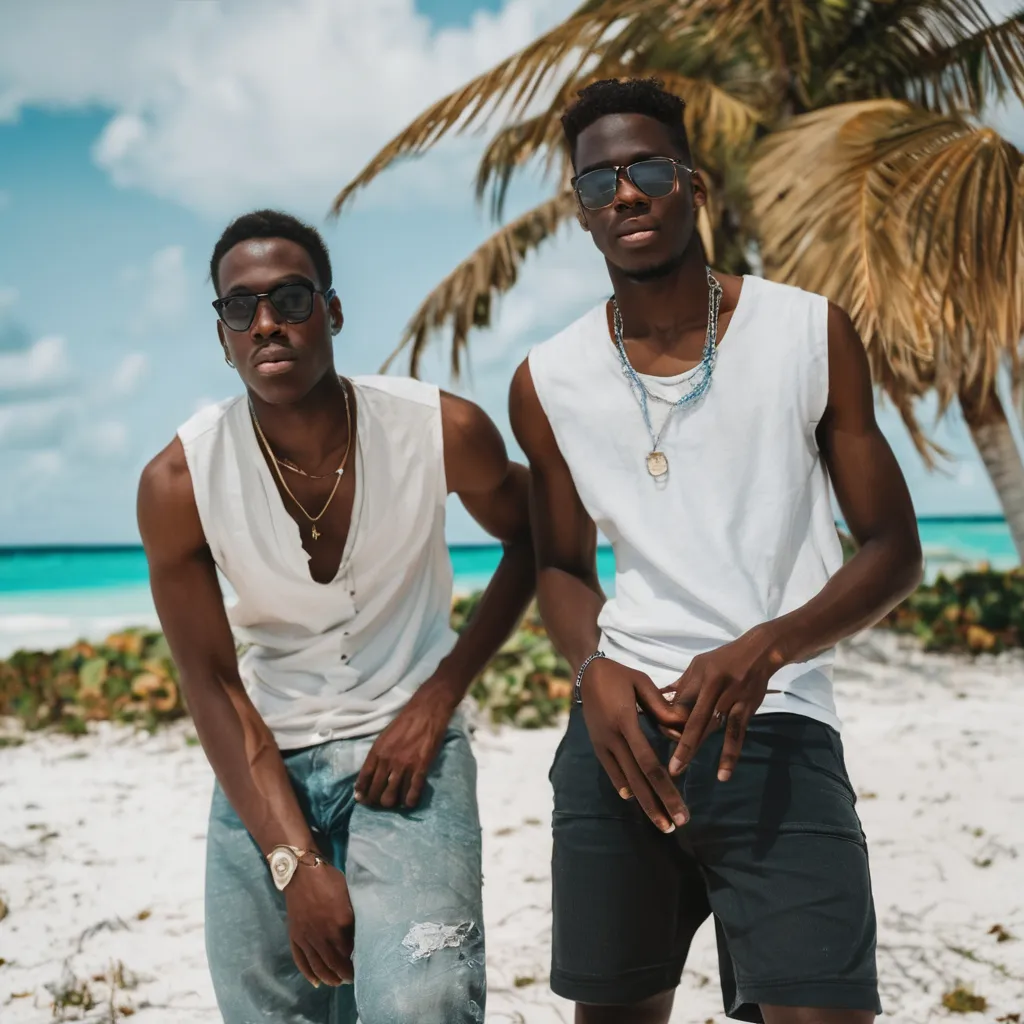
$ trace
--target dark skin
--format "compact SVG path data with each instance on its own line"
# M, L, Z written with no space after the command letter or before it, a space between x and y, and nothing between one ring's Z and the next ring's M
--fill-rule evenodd
M280 843L316 852L316 842L300 808L275 739L245 692L212 556L205 539L182 446L176 437L143 471L138 494L138 516L156 607L176 663L200 740L226 796L265 855ZM474 616L450 653L374 743L356 785L359 802L384 809L416 806L451 717L470 684L517 623L534 591L534 559L529 527L527 470L509 461L499 431L477 405L444 393L441 402L444 463L449 493L457 493L472 516L504 545L504 556ZM340 301L317 293L309 320L288 324L264 298L248 331L235 332L218 322L221 345L244 383L273 452L312 474L331 474L339 465L349 440L342 386L348 389L355 431L355 394L350 384L341 384L334 367L332 337L343 325ZM293 956L298 969L314 985L352 981L351 953L355 922L344 874L326 863L316 866L306 857L284 891ZM282 282L302 280L321 288L312 259L302 246L282 238L240 242L221 259L218 276L220 293L264 293ZM318 526L321 538L313 540L310 523L279 485L280 498L299 528L314 582L329 582L337 573L351 522L356 460L350 455L338 491ZM335 479L315 480L291 473L287 483L299 502L315 515L325 504Z
M733 642L695 659L676 683L661 692L647 675L605 658L590 663L582 682L583 712L595 752L623 799L635 798L657 827L669 833L689 816L673 778L685 770L704 738L723 720L726 732L718 778L727 782L740 758L747 725L769 690L772 675L785 665L802 662L877 621L919 584L923 563L914 512L902 473L876 421L869 368L863 346L848 316L833 305L828 313L829 397L816 437L844 517L860 548L816 596L792 613L753 628ZM682 373L699 362L706 333L708 296L704 254L695 230L696 211L707 199L701 176L679 169L675 191L663 198L647 198L620 172L615 202L601 210L578 209L580 222L604 257L620 308L629 360L640 373L667 376ZM512 427L531 465L534 542L538 561L538 601L550 636L575 671L599 645L598 615L606 599L595 578L596 529L581 502L535 390L527 361L517 369L510 392ZM574 155L577 174L596 167L623 166L652 155L689 161L670 131L656 119L632 114L604 116L580 134ZM636 1007L576 1006L576 1024L663 1024L670 1016L673 994L668 991ZM761 1006L767 1024L871 1024L872 1012ZM678 742L669 766L662 765L639 728L637 705ZM728 327L743 285L741 278L715 273L723 288L719 319L718 344L729 344Z

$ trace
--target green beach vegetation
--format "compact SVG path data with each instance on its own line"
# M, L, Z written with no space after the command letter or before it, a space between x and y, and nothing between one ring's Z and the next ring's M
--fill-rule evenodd
M164 722L185 716L186 712L177 681L177 671L162 633L133 628L110 636L98 644L81 641L53 652L19 651L0 663L0 716L15 717L30 730L53 726L70 733L85 733L88 722L106 720L136 724L151 729Z
M55 651L19 651L0 663L0 718L14 718L30 730L53 727L72 734L86 733L90 721L115 721L153 730L162 724L184 717L188 714L168 645L160 632L131 628L96 643L82 641ZM568 707L571 691L568 665L556 653L533 606L472 687L469 693L492 722L532 728L550 724ZM479 599L479 593L453 601L452 626L458 632L464 627Z
M165 637L158 632L132 628L96 644L83 641L52 652L20 651L0 663L0 718L13 718L29 729L54 728L77 735L86 732L91 721L115 721L151 730L188 715ZM997 572L983 567L922 586L880 625L917 638L926 649L979 656L1024 647L1024 570ZM493 723L532 728L554 724L570 705L572 682L568 665L556 652L533 606L469 691L484 717ZM451 623L457 632L465 626L479 598L478 594L454 600Z

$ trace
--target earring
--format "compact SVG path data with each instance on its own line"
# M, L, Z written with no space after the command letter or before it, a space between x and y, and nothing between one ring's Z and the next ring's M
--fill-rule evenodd
M227 364L227 365L233 369L235 366L231 361L226 352L225 352L224 356L224 360Z

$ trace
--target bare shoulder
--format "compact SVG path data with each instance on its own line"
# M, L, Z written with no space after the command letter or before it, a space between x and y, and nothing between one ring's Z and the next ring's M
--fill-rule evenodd
M509 399L509 412L513 430L522 445L523 440L519 433L526 431L534 431L540 426L548 424L533 378L528 357L515 370L510 386Z
M552 427L539 398L528 358L522 362L513 375L509 396L509 416L513 432L518 442L535 468L546 462L563 462Z
M504 444L497 428L485 411L474 402L441 390L441 406L442 426L446 451L450 447L461 450L467 448L494 449L499 445L504 452Z
M505 443L495 424L483 409L474 402L441 390L440 398L445 465L449 492L455 492L470 488L474 490L487 490L498 485L508 473L509 460Z
M859 335L853 322L848 313L833 301L828 300L828 330L830 345L834 339L841 344L847 344L855 340L858 347L862 347Z
M179 438L175 438L147 464L140 477L137 502L137 513L144 546L150 558L161 553L191 553L205 546L205 539L195 499L192 480L184 450Z
M829 300L827 314L828 352L830 372L830 383L859 390L867 383L870 388L870 371L867 356L863 342L849 314L839 306Z
M146 465L141 474L139 486L139 500L146 503L195 505L193 486L183 446L179 438L175 438Z
M828 348L828 398L825 417L821 424L826 428L840 428L862 432L877 429L874 408L874 391L869 362L863 342L851 318L845 310L829 300L827 316Z
M528 400L538 401L536 391L531 372L528 358L523 360L514 372L510 387L510 401L519 401Z

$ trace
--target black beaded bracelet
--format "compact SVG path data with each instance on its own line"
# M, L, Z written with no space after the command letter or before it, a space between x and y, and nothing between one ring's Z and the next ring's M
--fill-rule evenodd
M582 679L585 671L594 660L606 657L603 651L597 650L585 659L580 668L577 674L573 688L573 704L582 705L581 688Z

